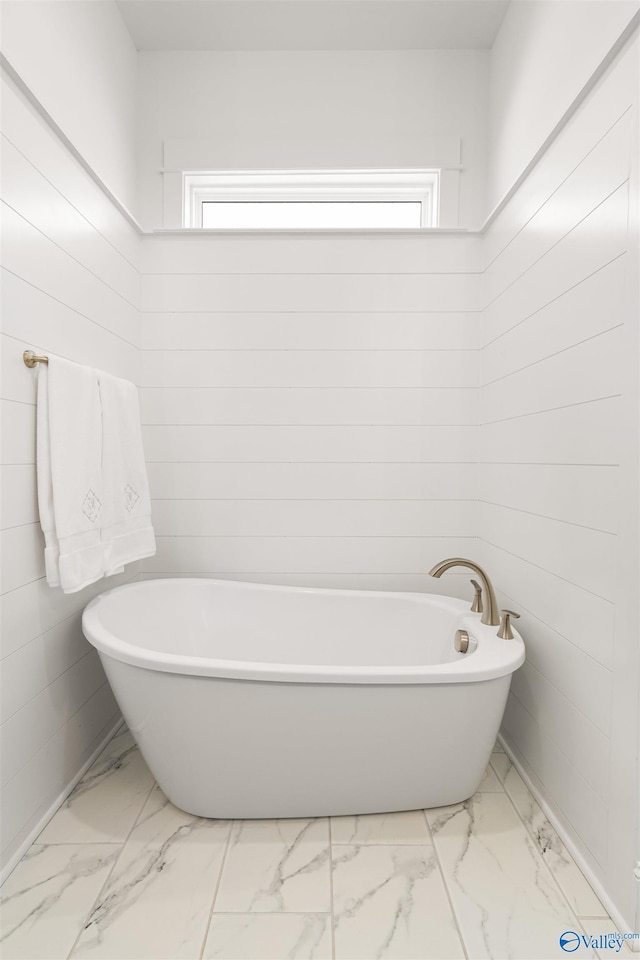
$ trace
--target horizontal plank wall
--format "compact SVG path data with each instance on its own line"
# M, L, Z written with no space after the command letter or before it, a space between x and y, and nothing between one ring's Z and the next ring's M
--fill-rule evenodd
M425 574L441 557L475 552L475 475L479 346L477 238L453 234L417 236L291 234L265 236L161 235L144 239L141 400L159 551L144 567L147 574L199 574L296 584L382 589L442 589ZM464 575L449 577L447 591L465 596L471 591Z
M67 596L45 584L43 562L43 541L38 520L35 463L35 397L37 373L24 367L21 354L27 348L100 367L137 382L139 326L139 238L8 79L3 78L2 89L2 443L2 689L2 861L7 864L117 720L118 711L95 651L84 639L80 625L81 610L93 595L137 575L138 565L131 565L124 574Z
M635 773L638 719L620 738L617 712L637 704L637 672L624 696L622 674L637 666L637 624L629 609L638 588L623 571L636 570L637 531L632 479L638 452L637 403L629 363L637 363L637 315L629 306L629 292L638 275L629 247L630 174L638 107L632 101L637 82L637 44L618 58L489 229L483 241L485 257L478 521L485 561L494 578L501 603L521 613L528 654L525 666L515 675L503 727L505 739L554 809L629 925L634 922Z

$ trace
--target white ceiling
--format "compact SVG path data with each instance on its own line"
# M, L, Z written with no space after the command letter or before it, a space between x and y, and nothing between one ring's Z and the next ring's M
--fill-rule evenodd
M340 50L449 49L487 48L492 45L508 6L508 0L119 0L118 6L138 50Z

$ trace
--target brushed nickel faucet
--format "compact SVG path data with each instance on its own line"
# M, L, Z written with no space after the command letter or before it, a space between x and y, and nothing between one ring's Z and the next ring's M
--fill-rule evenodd
M499 625L501 621L498 612L498 606L494 590L488 575L481 567L472 561L462 558L452 558L441 561L429 571L429 575L439 579L445 572L454 567L465 567L475 572L481 581L486 603L481 605L482 612L481 623L488 625Z

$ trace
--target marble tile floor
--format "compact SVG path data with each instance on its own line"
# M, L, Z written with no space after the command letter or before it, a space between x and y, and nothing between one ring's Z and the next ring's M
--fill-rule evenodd
M482 958L537 960L567 956L558 943L564 931L596 935L614 930L612 921L499 745L477 793L467 802L443 808L382 815L270 821L212 821L191 816L173 807L155 784L128 731L122 730L109 744L35 842L0 891L0 954L5 960L75 958L205 960L338 960ZM632 955L629 951L602 950L598 955L582 945L573 955L578 958Z

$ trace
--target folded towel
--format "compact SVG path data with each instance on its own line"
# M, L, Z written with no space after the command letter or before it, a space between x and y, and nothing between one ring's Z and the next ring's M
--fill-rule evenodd
M38 496L41 525L45 536L45 565L47 582L52 586L60 585L65 593L75 592L103 576L104 564L101 532L104 497L102 474L102 428L98 376L96 371L52 356L48 367L41 363L38 375L37 446Z
M121 572L125 564L155 554L155 539L150 518L150 500L143 452L137 391L133 384L87 367L50 356L49 365L39 365L37 408L37 466L40 521L45 537L45 569L48 585L61 587L65 593L75 592L105 576Z
M102 477L104 497L104 512L102 536L105 576L120 572L124 564L154 555L156 551L155 537L151 523L151 506L143 450L137 389L132 383L100 371L98 376L102 415Z

